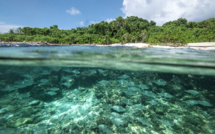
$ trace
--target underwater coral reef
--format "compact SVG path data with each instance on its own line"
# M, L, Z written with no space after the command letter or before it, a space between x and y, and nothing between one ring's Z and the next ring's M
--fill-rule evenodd
M128 133L143 134L141 133L154 134L185 134L200 133L209 134L214 132L215 128L215 76L207 76L184 74L176 74L153 72L136 71L114 70L95 68L48 67L35 67L31 66L27 67L19 66L0 66L0 133L30 133L41 134L96 133L117 133L121 134Z

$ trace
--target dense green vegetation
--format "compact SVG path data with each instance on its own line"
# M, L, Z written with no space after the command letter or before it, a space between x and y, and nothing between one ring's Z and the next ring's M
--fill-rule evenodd
M133 16L124 19L121 17L116 18L114 21L108 23L104 21L96 24L92 24L87 27L78 27L75 29L67 30L63 30L59 29L57 25L54 25L49 28L36 28L26 27L15 29L11 29L8 33L0 34L0 41L10 42L15 41L15 42L32 41L36 41L52 43L73 44L101 44L124 43L129 43L144 42L152 44L177 44L181 45L186 44L189 42L210 42L215 41L215 18L213 18L199 22L187 22L187 20L183 18L179 18L178 20L168 22L161 26L156 26L155 22Z

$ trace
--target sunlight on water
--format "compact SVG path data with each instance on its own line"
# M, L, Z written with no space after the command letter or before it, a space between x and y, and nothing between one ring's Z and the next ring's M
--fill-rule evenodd
M188 49L152 49L154 48L141 49L122 47L93 47L71 46L69 47L12 47L2 48L0 63L0 134L27 133L43 134L94 133L135 133L140 134L144 133L151 134L182 134L197 133L210 134L215 132L215 86L214 51L203 51Z

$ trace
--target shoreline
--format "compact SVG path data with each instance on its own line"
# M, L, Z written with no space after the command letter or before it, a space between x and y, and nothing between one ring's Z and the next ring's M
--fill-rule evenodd
M52 46L53 45L61 46L74 45L78 45L95 46L106 46L110 47L123 46L129 47L144 48L149 48L147 47L154 48L188 48L202 50L215 50L215 42L205 42L193 43L189 43L186 45L181 45L183 46L177 45L168 44L162 45L152 45L145 43L118 43L106 45L104 44L59 44L40 42L1 42L3 43L14 44L19 43L23 43L39 45L43 46L44 45Z
M215 42L204 42L200 43L189 43L186 45L181 46L177 45L152 45L145 43L131 43L119 44L121 43L106 45L94 45L97 46L114 46L112 47L117 46L125 46L130 47L145 48L149 47L152 48L189 48L193 49L206 50L215 50Z

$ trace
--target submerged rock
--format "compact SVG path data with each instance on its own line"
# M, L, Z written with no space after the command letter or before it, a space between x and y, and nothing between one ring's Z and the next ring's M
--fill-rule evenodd
M122 119L118 118L113 118L111 121L112 123L118 126L123 126L125 123Z
M38 100L34 100L29 103L27 104L30 106L36 106L40 104L40 101Z
M20 118L16 120L14 124L15 128L16 127L26 124L30 124L33 123L34 119L35 118Z
M135 87L129 87L128 90L134 92L138 92L139 90L139 88Z
M194 100L189 100L185 101L186 104L191 105L197 105L198 103L198 101Z
M60 89L55 87L54 88L50 88L47 90L48 91L44 93L51 96L53 96L57 95L57 93Z
M81 73L80 72L79 70L78 70L73 70L72 73L76 75Z
M112 133L110 128L108 126L101 124L102 125L98 125L98 129L103 132L107 134Z
M121 106L113 106L111 109L116 112L121 113L125 112L127 110Z
M150 103L152 105L159 105L158 101L156 100L151 100L147 102Z
M71 87L72 83L71 85L71 82L65 82L61 84L67 87L67 88Z
M210 103L206 101L190 100L185 101L186 104L191 105L199 105L207 107L211 107L214 106Z
M149 121L145 118L143 117L138 117L135 119L143 125L144 125L148 126L151 125Z
M125 75L120 76L119 79L127 79L131 77L129 76L125 74Z
M167 98L172 98L173 96L171 94L167 93L159 93L160 96Z
M147 89L148 89L150 88L146 85L144 84L142 84L138 86L140 88L144 90Z
M160 106L156 106L155 109L156 114L158 115L162 115L163 116L164 115L166 111L164 107Z
M7 108L3 108L1 109L0 110L0 114L3 114L7 112L9 110Z
M53 96L57 95L57 92L53 91L49 91L44 94L48 95Z
M134 104L136 105L128 106L128 111L132 113L134 113L140 111L146 110L146 107L142 106L144 105L138 104Z
M5 129L0 129L0 134L17 134L17 129L15 128L3 128Z
M166 126L173 126L175 124L170 122L170 121L162 119L158 119L158 121L162 124Z
M146 108L146 107L140 104L135 104L134 107L135 108L139 110L145 110Z
M123 87L128 87L129 86L129 82L126 80L118 80L119 85Z
M156 96L156 94L151 91L143 91L142 94L149 97L155 98Z
M162 79L160 79L152 82L156 84L159 86L164 86L168 83Z
M121 115L115 112L112 112L111 115L113 118L120 118L121 116Z
M110 82L106 80L102 80L98 82L100 85L104 86L108 84Z
M134 96L136 93L132 91L127 90L122 92L129 96Z
M210 103L206 101L198 101L199 104L203 106L210 107L214 106Z
M8 92L19 89L12 86L6 86L5 88L1 88L0 90L6 92Z
M43 71L42 71L41 75L47 75L51 74L51 72L46 70L45 70Z
M12 85L8 85L4 88L1 88L0 90L2 91L9 92L23 88L30 86L34 84L34 81L32 80L24 80L22 81L15 83L17 84Z
M184 92L186 92L192 95L199 95L200 93L198 91L194 90L187 90Z
M49 80L47 79L42 79L38 82L45 83L49 82Z
M45 86L45 89L40 87L41 86L36 86L33 88L34 89L30 91L30 96L37 100L46 101L51 101L56 98L61 97L62 97L62 90L58 89L60 88L55 87L51 87L47 88Z

